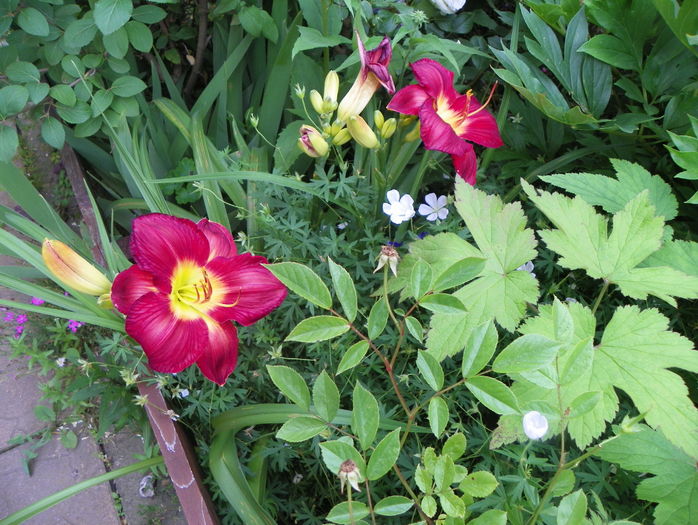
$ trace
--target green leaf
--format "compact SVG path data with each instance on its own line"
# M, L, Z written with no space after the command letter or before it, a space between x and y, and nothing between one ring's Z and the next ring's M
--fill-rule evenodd
M49 35L49 26L47 20L41 12L32 7L24 7L19 13L16 20L20 28L27 33L34 36L45 37Z
M466 311L466 308L461 300L454 295L442 293L433 293L420 298L419 305L435 313L446 314L458 314Z
M477 257L468 257L456 262L449 267L442 273L436 277L433 288L437 292L456 287L461 285L471 280L480 275L485 267L485 259Z
M369 347L369 343L365 341L359 341L347 349L340 362L337 368L337 375L356 366L362 361L367 352Z
M54 411L51 407L43 405L36 405L34 408L34 414L37 419L44 422L54 422L56 419L56 415Z
M379 515L384 516L396 516L407 512L414 504L412 500L403 496L389 496L378 501L374 507L374 512Z
M551 492L552 497L559 497L569 493L574 487L576 479L573 470L563 470L560 474L554 486L552 487Z
M348 272L341 266L335 263L332 259L328 257L328 261L330 272L332 279L335 293L349 322L353 322L356 317L357 311L357 296L354 284L352 279Z
M423 336L424 330L420 322L415 318L411 316L405 317L405 324L409 332L420 344L423 340Z
M439 500L444 511L448 516L453 517L463 518L465 514L465 504L462 499L457 496L452 490L448 489L447 491L439 494Z
M92 112L92 116L95 117L100 115L109 108L114 98L113 92L104 90L99 90L94 94L91 106Z
M299 26L299 37L295 42L292 51L291 58L294 58L299 52L311 49L331 47L342 44L351 44L351 40L338 34L325 36L317 30L309 27Z
M92 13L88 12L83 18L74 20L67 26L64 36L65 42L70 42L71 46L75 46L79 48L86 46L92 42L97 32L97 28Z
M323 460L330 471L334 474L338 474L341 464L347 460L352 460L356 465L363 479L366 471L366 465L364 460L360 453L353 447L351 438L345 436L337 440L322 442L320 445Z
M113 57L109 62L110 67L114 68L116 66L121 65L120 69L125 69L124 65L118 62L114 62L114 60L120 60L124 58L128 52L129 46L128 34L125 28L123 27L107 35L102 35L102 40L105 50Z
M434 435L439 438L445 429L449 419L449 411L447 403L440 397L435 397L430 400L428 407L428 419L431 430Z
M0 162L11 162L16 152L19 145L18 136L14 127L0 125Z
M422 377L434 391L438 391L442 388L444 381L444 373L442 368L438 361L430 354L424 351L419 351L416 362L417 367Z
M313 403L318 414L326 421L332 421L336 414L339 408L339 401L340 395L336 385L324 369L314 382L312 395Z
M504 205L499 197L475 189L460 179L456 184L456 208L464 220L485 260L485 268L479 277L454 294L470 311L476 306L495 318L499 324L508 330L513 330L524 315L527 302L536 303L538 296L538 288L536 280L527 272L514 270L536 257L536 242L532 230L526 228L526 220L519 203Z
M297 372L289 367L281 365L268 365L266 367L272 381L282 393L294 403L304 410L309 410L310 402L310 392L307 385L301 375Z
M461 491L474 497L483 498L488 496L495 490L499 483L498 482L494 475L486 471L479 471L468 474L460 483L459 488Z
M477 376L469 379L465 384L474 396L486 407L498 414L520 414L517 398L507 386L495 379L483 376Z
M640 66L635 58L631 49L621 39L612 35L604 34L594 36L579 47L576 51L586 53L593 57L614 67L638 71Z
M322 315L309 318L302 321L293 329L286 338L286 340L310 343L326 340L336 337L348 331L349 327L347 320L339 317Z
M381 296L374 304L370 311L367 323L369 339L374 339L381 335L387 323L388 315L388 307L385 298Z
M376 435L379 423L379 411L378 404L374 396L359 383L357 382L353 392L352 429L353 433L358 437L362 449L367 450L372 444Z
M132 0L98 0L94 6L93 14L95 22L100 31L105 35L113 33L126 24L130 18L133 10Z
M72 55L67 55L62 58L61 62L61 66L64 71L69 75L74 78L83 77L85 72L85 67L81 60L78 56Z
M153 37L149 28L143 23L136 21L130 21L125 26L127 34L133 48L142 52L148 52L151 50L153 43Z
M673 240L665 243L659 250L655 252L642 262L640 266L667 266L673 268L686 274L698 277L698 243L689 241Z
M276 434L276 438L291 442L301 442L312 438L327 429L327 425L322 421L313 417L299 416L301 417L294 417L285 422Z
M432 270L429 264L422 259L418 259L412 268L410 276L410 296L418 300L430 289L432 280Z
M354 500L350 502L343 502L336 505L332 508L326 517L327 520L333 523L342 524L352 524L369 515L369 508L364 503Z
M487 511L475 519L468 522L468 525L507 525L507 511L496 510L492 509Z
M468 377L473 376L480 372L489 362L496 348L498 341L498 333L493 321L489 321L474 329L470 334L463 353L462 372L463 377Z
M437 492L449 490L450 485L452 484L455 476L455 466L453 460L448 456L435 456L432 469L433 471L434 481ZM425 466L428 470L430 467L425 458Z
M421 508L427 516L432 517L436 514L437 510L437 504L435 499L430 495L425 495L420 503Z
M56 111L61 118L68 123L73 124L79 124L84 122L91 118L92 114L92 109L84 102L78 100L74 106L64 106L60 104L56 105Z
M695 458L687 455L667 441L660 433L645 428L639 432L621 435L603 446L596 454L606 461L617 463L624 469L655 475L641 481L637 488L637 497L658 504L654 511L655 523L659 525L681 525L693 522L698 514L698 500L695 496L698 490L698 472L695 466Z
M167 16L167 12L163 9L159 7L151 5L142 5L134 8L132 15L132 19L146 24L154 24L161 21Z
M49 93L51 97L59 103L65 106L71 106L75 105L77 99L74 90L70 86L63 84L59 84L51 87Z
M36 83L40 82L40 74L38 69L31 62L16 61L11 63L6 67L5 72L6 76L13 82L20 83Z
M465 453L467 442L465 435L459 432L457 432L448 438L442 449L442 454L450 456L453 461L456 461Z
M14 85L9 85L0 89L0 117L4 119L8 117L19 113L23 110L27 103L29 98L29 92L24 86Z
M121 97L130 97L140 93L148 87L143 81L136 77L126 75L128 76L122 76L118 78L112 83L111 90L114 95Z
M76 434L70 430L61 433L60 438L61 444L67 449L73 449L77 447L78 442L78 438Z
M366 477L370 480L376 480L382 477L390 470L396 462L398 458L400 450L400 429L395 429L384 437L376 446L375 450L372 453L367 466Z
M293 292L311 302L325 309L330 309L332 306L332 301L330 293L327 287L317 275L309 268L301 264L290 262L279 263L263 265L268 269L285 285Z
M511 374L536 370L544 367L553 361L562 345L557 342L535 334L530 334L519 337L502 350L492 364L492 368L495 372Z
M561 255L558 264L569 269L584 269L592 278L603 279L618 285L623 294L638 299L646 299L650 293L672 305L676 305L674 297L698 298L698 279L668 267L635 268L644 260L659 248L664 231L664 221L654 215L654 209L649 202L647 190L641 193L627 204L624 210L614 215L612 232L608 235L606 220L595 212L594 208L580 198L570 199L561 195L544 192L536 193L532 186L523 181L522 186L533 202L551 221L558 229L541 231L540 235L549 248Z
M571 173L542 176L541 179L581 197L592 206L600 205L606 212L613 213L621 211L634 198L644 190L649 190L649 201L655 208L657 215L662 216L667 221L674 219L677 214L678 203L671 190L671 186L660 177L656 175L652 175L640 165L623 160L611 159L612 164L616 172L617 179L598 174L582 173Z
M597 391L598 392L588 392L580 395L572 401L569 407L569 418L572 419L579 417L593 410L602 398L602 393Z
M33 83L29 84L24 85L28 91L29 95L29 99L33 104L38 105L48 96L49 92L49 85L45 83Z
M269 13L255 6L246 5L241 8L238 13L240 23L245 31L256 37L263 36L272 42L276 43L278 39L278 31L275 22Z
M45 142L54 148L58 149L62 149L65 139L65 131L61 123L53 117L49 117L43 121L41 127L41 136Z
M564 497L559 503L557 515L557 525L577 525L583 523L587 509L587 500L583 491L580 489Z

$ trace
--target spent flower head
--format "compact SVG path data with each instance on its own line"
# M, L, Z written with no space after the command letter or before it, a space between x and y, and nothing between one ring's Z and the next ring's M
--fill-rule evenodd
M341 465L338 474L340 481L340 491L343 493L345 485L349 491L349 486L360 493L361 490L358 484L361 478L360 472L357 466L353 460L347 459Z
M394 275L397 276L397 266L399 259L399 255L397 251L393 246L389 245L385 245L381 247L381 252L378 258L379 262L373 273L375 273L382 268L387 264Z

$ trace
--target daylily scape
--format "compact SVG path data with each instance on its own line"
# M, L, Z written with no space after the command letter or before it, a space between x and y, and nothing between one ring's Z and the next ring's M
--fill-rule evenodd
M135 264L117 275L112 287L112 300L116 308L126 316L125 331L142 346L152 370L169 373L178 372L195 362L208 379L222 385L237 365L238 338L234 321L246 326L252 324L267 315L282 303L287 293L285 286L262 265L268 262L265 258L247 253L238 255L232 235L220 224L203 219L196 223L190 220L154 213L134 219L130 245Z

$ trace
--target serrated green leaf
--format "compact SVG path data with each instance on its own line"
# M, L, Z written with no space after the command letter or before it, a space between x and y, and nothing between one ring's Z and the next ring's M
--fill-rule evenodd
M442 449L442 454L450 456L455 463L465 452L467 443L467 440L464 434L458 432L448 438Z
M347 271L341 266L335 263L332 259L328 257L328 261L330 272L332 279L335 293L349 322L353 322L356 317L357 311L357 295L353 280Z
M422 259L417 259L417 260L412 268L410 276L410 296L416 299L422 298L420 297L430 290L432 279L432 270L429 264Z
M21 61L15 61L6 66L5 72L6 76L13 82L20 83L36 83L40 82L40 74L38 68L29 62Z
M350 502L343 502L336 505L331 509L326 518L329 522L345 525L352 524L369 515L369 509L364 503L354 500Z
M384 437L376 446L369 459L366 472L366 477L370 480L376 480L382 477L390 470L396 462L398 458L400 450L400 429L395 429Z
M509 374L514 373L526 372L539 369L551 363L555 358L562 345L557 342L536 334L530 334L519 337L502 350L492 364L492 369L496 372Z
M477 257L468 257L456 262L449 267L442 273L436 277L433 287L434 291L438 292L459 286L473 279L482 273L485 267L485 259Z
M105 35L109 35L125 25L130 18L133 10L132 0L98 0L94 6L93 14L95 23L101 32Z
M378 404L374 396L366 389L361 384L357 382L353 391L352 430L354 434L358 437L362 449L367 450L372 444L376 435L379 423L379 411Z
M646 428L639 432L622 435L602 447L597 453L603 460L620 464L622 468L638 472L654 474L654 477L643 479L637 488L637 498L659 503L654 511L655 523L659 525L681 525L693 522L698 512L698 499L694 496L698 490L698 472L695 467L695 458L687 455L667 441L660 433Z
M442 293L433 293L420 298L419 305L435 313L446 314L458 314L466 311L466 308L462 301L454 295Z
M424 330L420 322L415 318L409 315L405 320L405 324L409 333L420 343L424 340L423 339Z
M388 307L385 298L381 296L374 304L369 314L367 324L369 339L374 339L381 335L387 323L388 315Z
M309 318L302 321L292 330L286 338L286 340L310 343L326 340L336 337L348 331L349 327L347 320L339 317L322 315Z
M41 134L44 141L55 149L62 149L65 139L65 131L62 124L53 117L49 117L41 123Z
M675 240L666 243L656 252L651 255L641 263L641 267L665 266L673 268L686 274L698 277L698 243L689 241Z
M486 471L477 471L467 475L465 479L461 481L459 488L461 491L474 497L483 498L488 496L495 490L499 483L494 475Z
M305 381L299 373L289 367L281 365L268 365L266 367L272 381L287 398L304 410L309 410L310 402L310 392Z
M474 396L485 406L494 412L500 414L518 414L520 411L517 399L514 393L505 385L501 382L493 378L482 376L477 376L469 379L465 384Z
M332 306L332 301L330 293L327 287L322 281L318 275L309 268L301 264L290 262L284 262L275 264L263 265L268 269L285 285L293 292L311 302L325 309L330 309Z
M559 497L569 493L574 487L576 480L573 470L563 470L560 474L554 486L552 487L551 492L552 497Z
M474 329L470 334L463 353L462 372L463 377L469 377L477 374L488 364L495 351L498 341L498 333L493 321L489 321Z
M569 407L569 418L572 419L579 417L593 410L602 398L601 392L587 392L579 396L572 401Z
M412 500L403 496L389 496L378 501L374 507L374 511L377 515L384 516L395 516L406 513L414 504Z
M448 456L439 456L434 458L433 471L434 481L437 492L446 491L450 489L450 486L453 482L455 475L455 466L453 460Z
M44 15L36 9L32 7L24 7L19 13L16 20L19 27L27 33L34 36L45 37L49 35L49 25Z
M425 495L420 503L420 505L423 511L427 516L432 517L436 514L437 510L437 504L435 499L430 495Z
M327 429L327 425L322 421L313 417L299 416L301 417L294 417L285 422L276 434L276 438L291 442L301 442L312 438Z
M499 510L492 509L487 511L476 518L468 522L469 525L507 525L507 512Z
M444 512L449 516L454 517L463 518L465 514L465 504L462 499L457 496L453 491L449 489L444 493L439 493L439 499Z
M336 440L323 442L320 445L323 460L330 471L334 474L338 474L341 464L347 460L352 460L357 467L361 476L361 481L365 478L366 465L364 460L360 453L353 447L351 438L345 436Z
M336 385L324 369L314 382L312 394L313 403L318 414L326 421L332 421L336 414L339 408L339 392Z
M416 362L417 367L422 377L434 391L438 391L443 387L444 379L444 373L442 368L438 361L431 355L423 351L419 351Z
M582 523L586 515L587 507L587 500L583 491L580 489L564 497L559 503L557 515L557 524L562 525L577 525Z
M365 356L369 348L369 343L365 341L359 341L347 349L338 366L336 374L339 374L356 366L360 363Z
M698 279L668 267L635 268L644 260L659 248L664 231L664 221L654 215L654 208L649 204L647 190L641 193L626 205L625 209L613 216L613 231L608 235L606 220L595 212L593 207L578 197L570 199L561 195L544 192L536 193L532 186L523 181L522 186L533 202L553 223L557 229L540 231L540 235L550 248L561 256L557 264L570 269L584 269L589 276L617 284L624 295L639 299L646 299L649 293L675 306L674 297L698 298Z
M429 424L433 434L438 438L439 438L445 429L449 419L449 411L447 403L440 397L435 397L430 400L427 411Z

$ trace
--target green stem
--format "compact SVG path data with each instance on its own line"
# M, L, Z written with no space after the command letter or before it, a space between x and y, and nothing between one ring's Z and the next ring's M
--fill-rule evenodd
M595 314L600 304L602 299L605 295L609 287L610 283L611 282L606 279L604 279L604 283L602 288L593 305L592 310L592 314Z

